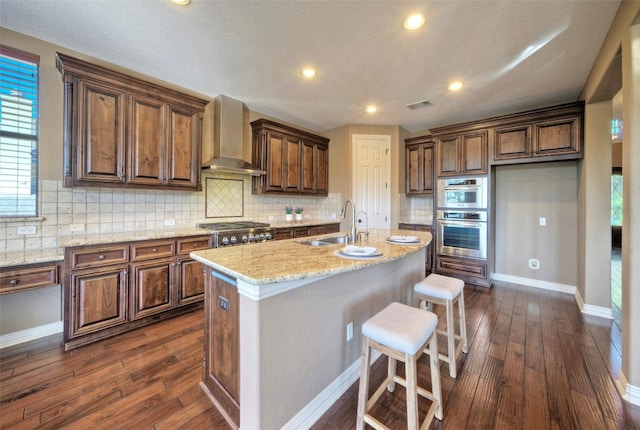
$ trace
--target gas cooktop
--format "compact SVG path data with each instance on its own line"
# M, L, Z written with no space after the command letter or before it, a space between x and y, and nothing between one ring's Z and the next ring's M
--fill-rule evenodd
M197 224L197 227L216 231L220 231L243 230L261 228L266 228L270 226L270 224L250 221L236 221L234 222L223 222L205 223Z

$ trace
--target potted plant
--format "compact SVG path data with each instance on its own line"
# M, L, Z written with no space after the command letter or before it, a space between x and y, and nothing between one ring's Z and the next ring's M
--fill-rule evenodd
M304 209L303 207L299 206L300 207L296 207L295 211L295 215L296 221L301 221L302 219L302 213Z
M293 207L289 205L285 207L285 219L288 223L289 222L293 220Z

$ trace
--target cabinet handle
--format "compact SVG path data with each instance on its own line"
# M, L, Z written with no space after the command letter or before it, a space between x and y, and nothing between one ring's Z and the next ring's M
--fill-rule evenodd
M196 248L200 245L198 243L193 243L193 248Z
M101 254L101 256L100 254L98 258L99 260L103 260L105 259L105 255Z
M153 253L157 252L157 248L153 248L152 251L153 252L155 252Z
M18 280L16 279L14 279L10 281L10 285L14 285L14 286L18 284Z

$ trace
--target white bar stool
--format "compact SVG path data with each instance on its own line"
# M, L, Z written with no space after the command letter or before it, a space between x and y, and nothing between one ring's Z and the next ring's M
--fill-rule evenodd
M372 416L368 412L385 390L394 391L396 382L406 387L407 419L407 429L415 430L419 427L418 404L417 395L427 398L432 402L420 429L426 429L434 417L442 420L442 401L438 360L436 327L438 319L435 314L399 303L393 302L362 325L363 345L356 429L363 430L365 422L379 430L389 429ZM368 401L371 347L388 356L388 375ZM417 360L425 350L430 355L430 364L432 387L431 392L417 386ZM396 360L404 361L406 380L396 375Z
M448 344L448 355L438 354L440 360L449 363L449 373L452 378L456 378L457 374L456 367L456 361L461 351L467 354L468 350L465 319L464 298L464 281L456 278L435 274L431 274L414 286L414 299L418 307L420 307L420 302L425 301L427 304L427 309L433 311L433 303L446 306L446 318L447 328L446 332L442 331L437 332L447 336ZM456 334L454 319L454 306L456 302L458 303L459 325L459 334ZM460 341L459 342L456 348L456 341Z

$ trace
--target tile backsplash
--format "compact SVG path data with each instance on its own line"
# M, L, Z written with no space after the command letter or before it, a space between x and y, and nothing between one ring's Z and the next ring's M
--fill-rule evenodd
M251 194L251 177L242 175L202 172L203 192L80 187L64 188L61 181L43 180L39 182L40 216L32 220L0 220L0 252L17 251L58 247L58 237L79 234L105 233L163 229L170 230L193 227L200 222L250 220L278 224L284 222L285 206L304 206L304 219L319 220L332 220L332 214L340 215L341 205L341 196L338 192L325 197L268 197ZM223 199L213 199L217 204L207 206L207 193L204 189L214 183L212 192L216 192L215 185L233 184L221 190L227 193L243 189L243 208L241 216L236 194L229 195L230 205L224 205ZM36 226L36 234L18 235L18 227ZM176 224L165 227L165 219ZM231 181L211 181L206 179L218 179Z

